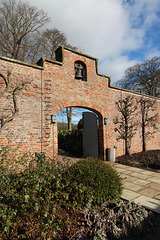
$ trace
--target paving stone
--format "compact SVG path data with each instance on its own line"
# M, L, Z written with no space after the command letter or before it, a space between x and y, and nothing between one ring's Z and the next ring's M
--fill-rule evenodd
M154 198L158 200L160 200L160 194L159 194L154 197Z
M149 177L148 180L152 182L159 183L160 183L160 178L156 177Z
M133 167L127 166L120 164L114 164L116 163L112 164L119 174L122 179L123 188L122 195L121 197L127 200L132 201L134 200L137 204L138 203L147 208L157 212L160 213L160 173L150 171Z
M151 176L152 175L153 177L154 173L155 172L145 170L141 170L141 173L147 175Z
M160 173L154 172L153 171L153 176L156 177L160 178Z
M144 196L141 196L137 197L135 200L134 198L134 202L139 204L149 209L158 213L160 213L160 201L156 199L154 199Z
M132 176L142 179L146 179L150 177L149 176L145 174L139 173L141 172L132 172L131 175Z
M114 168L119 172L124 172L126 170L121 168L116 167Z
M148 187L148 184L152 183L151 182L145 179L139 179L137 177L133 183L145 186L147 185Z
M160 192L160 183L152 182L151 183L147 185L147 187L158 191Z
M140 194L127 189L123 189L121 197L126 200L131 201L132 201L136 198L140 196Z
M152 198L154 198L157 194L158 196L159 190L156 190L146 187L145 189L138 191L139 194Z
M119 174L120 178L125 179L127 179L129 176L125 174L120 174L120 176Z
M128 176L132 176L130 175L134 172L132 171L130 171L126 170L128 171L123 171L122 175L123 174L126 174Z
M144 189L144 186L136 184L129 182L125 182L123 185L124 188L131 190L135 192L139 192L140 190Z
M139 179L137 177L127 176L129 177L125 180L128 182L132 182L133 183L137 180Z
M132 183L136 182L134 181L138 179L134 177L127 177L129 176L122 178L122 183L126 183L127 182Z
M142 170L142 169L134 167L130 167L130 166L126 169L128 170L133 172L133 171L137 172L141 172Z
M134 168L134 171L137 172L144 173L142 172L146 171L140 168Z
M117 164L113 164L116 166L120 168L125 169L129 168L130 166L125 165L116 163Z

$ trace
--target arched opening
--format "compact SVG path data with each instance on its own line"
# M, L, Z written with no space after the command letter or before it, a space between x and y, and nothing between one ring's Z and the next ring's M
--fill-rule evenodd
M86 107L81 107L69 106L69 107L62 109L58 112L57 118L58 138L58 144L59 154L63 154L71 156L79 157L83 157L92 156L96 158L100 158L103 159L104 146L103 139L103 122L101 113L93 109Z

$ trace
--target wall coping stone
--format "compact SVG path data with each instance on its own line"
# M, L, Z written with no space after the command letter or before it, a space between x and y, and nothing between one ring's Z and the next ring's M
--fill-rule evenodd
M36 65L28 63L15 59L10 58L8 57L0 56L0 60L1 59L5 61L16 63L21 65L28 66L29 67L38 69L42 70L45 69L41 66Z
M114 86L110 85L110 82L109 84L110 89L111 88L119 91L120 90L121 91L130 93L135 94L137 95L146 97L158 100L160 101L160 98L158 97L156 97L149 95L138 92L132 90L121 88Z

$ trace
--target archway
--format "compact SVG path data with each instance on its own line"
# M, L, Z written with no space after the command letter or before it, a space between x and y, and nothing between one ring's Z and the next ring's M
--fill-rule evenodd
M62 150L66 151L72 155L72 153L76 153L75 149L79 151L80 149L81 153L76 154L81 157L86 156L84 157L90 156L97 157L103 159L104 157L104 152L103 129L103 118L101 113L95 109L84 106L70 106L70 105L58 111L57 119L58 137L59 135L58 142L58 148L62 154ZM72 129L70 129L70 133L68 133L68 126L66 109L68 109L71 108L72 110ZM84 127L80 128L80 121L81 121L83 122L82 126ZM64 142L61 141L66 141L65 145L64 147ZM72 139L70 139L68 135L70 135ZM82 141L81 143L76 141ZM68 151L67 151L67 147L69 147ZM74 146L68 146L70 145L68 144L72 145ZM64 113L65 111L65 114L61 114ZM63 149L60 148L65 148Z

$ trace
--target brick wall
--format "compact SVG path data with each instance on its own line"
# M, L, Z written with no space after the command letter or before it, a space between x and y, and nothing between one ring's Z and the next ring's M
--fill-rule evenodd
M135 99L140 99L142 95L116 88L110 86L110 78L99 74L97 68L97 59L84 54L79 53L66 48L59 48L56 53L57 61L53 61L46 59L41 59L36 66L1 57L0 60L0 73L7 78L7 72L12 71L9 77L12 88L17 84L23 82L29 82L16 96L17 105L18 111L12 121L8 122L0 132L0 147L4 146L8 144L12 146L18 146L26 151L35 152L45 151L51 157L56 156L58 149L57 124L51 124L51 114L57 114L62 108L73 106L86 108L92 110L99 116L100 122L99 131L100 151L101 157L105 156L105 148L117 146L117 155L124 155L124 140L117 141L117 134L113 120L119 113L115 106L115 102L120 98L124 98L129 95L133 95ZM74 64L77 60L81 61L86 64L87 77L87 81L83 81L75 79ZM13 107L13 102L11 97L8 92L3 93L4 85L3 77L0 77L1 92L3 95L0 100L1 111ZM133 139L132 143L131 152L138 152L142 150L142 146L141 133L139 129ZM147 141L147 149L160 149L160 132L158 132L153 137ZM157 111L160 112L160 99L157 99ZM108 123L104 126L104 118L108 117Z
M2 58L0 61L0 72L6 79L8 70L12 73L9 77L10 84L10 88L4 93L5 86L4 81L2 85L4 90L1 89L1 95L0 100L1 112L0 116L4 115L6 119L6 109L8 109L8 117L14 109L13 98L11 92L16 86L20 86L22 82L29 83L21 90L17 91L16 98L16 102L18 110L15 116L12 121L8 122L5 126L0 132L0 147L5 146L6 144L17 147L18 146L23 150L36 151L40 151L41 145L41 74L42 68L20 63L21 62L16 61L12 61L6 58ZM1 82L2 84L2 77Z

